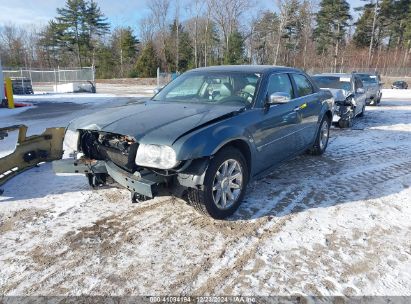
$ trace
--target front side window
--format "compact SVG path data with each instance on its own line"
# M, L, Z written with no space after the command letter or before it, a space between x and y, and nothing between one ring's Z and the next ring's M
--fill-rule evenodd
M296 85L296 89L299 97L301 97L315 93L314 92L312 86L309 80L304 75L298 74L293 74L292 76L294 80Z
M268 83L267 92L268 97L272 94L280 92L284 93L288 93L291 99L294 98L293 90L291 82L289 77L288 74L272 74L269 79Z
M180 76L168 85L151 99L156 101L179 102L205 103L227 105L248 105L253 103L261 75L257 73L227 72L213 72L206 71L202 72L197 72L187 73Z

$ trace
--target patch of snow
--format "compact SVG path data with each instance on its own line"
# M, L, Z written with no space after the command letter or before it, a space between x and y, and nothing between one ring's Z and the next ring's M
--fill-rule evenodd
M0 158L1 158L10 154L15 150L17 144L18 136L19 131L17 129L16 131L8 132L8 136L1 140L0 141L0 147L1 145L0 152Z
M12 109L4 108L0 108L0 118L10 117L11 116L16 115L23 112L28 110L34 107L32 106L27 106L23 107L19 107Z
M124 189L102 187L96 190L89 189L85 176L72 174L54 175L48 162L15 177L4 185L4 195L0 197L0 294L5 295L166 295L174 294L193 295L342 295L411 296L411 120L411 100L401 96L401 100L388 101L384 99L379 107L367 107L365 117L357 119L352 129L333 128L327 152L321 157L303 155L282 165L265 178L250 184L244 201L237 212L226 221L216 221L197 213L182 200L163 197L131 205L129 192ZM73 117L64 116L58 120L42 119L28 121L29 127L44 128ZM76 116L84 112L76 112L71 115Z
M67 102L79 104L98 103L104 103L111 102L115 101L118 96L114 94L106 94L94 93L96 94L88 93L48 93L46 94L20 95L15 97L15 101L25 101L34 103L39 102L53 102L60 103ZM145 96L136 94L136 95L131 94L121 97L143 97Z
M382 97L385 99L407 99L411 98L411 89L406 90L390 89L382 89Z

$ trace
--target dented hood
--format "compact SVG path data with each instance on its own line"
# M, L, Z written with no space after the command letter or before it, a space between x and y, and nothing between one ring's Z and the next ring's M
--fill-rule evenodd
M120 107L106 109L74 120L69 124L69 130L83 129L101 131L131 136L141 143L165 144L170 145L174 143L181 135L189 133L193 129L204 126L213 121L227 117L243 108L240 106L226 106L207 104L202 104L170 102L146 101L148 102L132 104Z
M324 88L320 88L322 89L329 90L332 94L336 102L337 101L344 101L351 93L348 91L342 89Z

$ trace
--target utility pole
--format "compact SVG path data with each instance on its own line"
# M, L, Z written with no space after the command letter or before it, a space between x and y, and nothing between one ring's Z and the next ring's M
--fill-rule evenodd
M378 10L378 0L376 0L375 8L374 13L372 29L371 38L369 47L368 60L368 66L370 69L371 64L372 50L374 42L375 29L376 25L377 16Z

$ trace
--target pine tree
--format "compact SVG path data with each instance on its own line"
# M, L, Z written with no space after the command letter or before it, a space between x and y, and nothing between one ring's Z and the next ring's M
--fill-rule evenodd
M113 78L113 67L117 65L117 61L113 57L112 49L110 47L106 46L103 44L96 46L96 77L99 78L104 79Z
M350 7L347 1L343 0L322 0L320 4L320 9L316 16L317 25L314 31L314 37L317 43L317 47L318 53L323 54L327 53L330 47L334 47L334 70L337 70L337 62L341 45L343 43L347 28L349 24L348 23L352 18L350 14Z
M167 69L169 71L177 71L182 72L193 66L193 51L192 42L188 34L180 23L177 28L177 20L174 20L170 26L170 30L166 42L165 53L166 57ZM176 61L178 57L178 67ZM177 37L177 31L178 29L178 40Z
M408 13L406 19L406 27L404 35L405 44L409 47L407 48L411 50L411 3L410 1L408 8Z
M235 30L234 32L229 35L228 42L229 47L226 50L224 56L224 64L235 64L233 65L241 64L245 63L244 52L244 42L243 37L239 31Z
M279 19L277 14L273 12L269 11L264 11L261 15L260 19L258 19L254 22L252 26L254 30L252 34L253 55L252 62L256 62L258 64L267 64L274 61L272 49L274 48L274 40L275 34L279 25Z
M360 48L364 48L369 46L371 41L371 37L373 20L373 15L374 13L372 8L368 7L366 7L363 12L363 13L356 23L355 22L356 27L355 34L354 32L353 40L356 46Z
M78 0L67 0L64 8L57 8L58 15L56 18L56 29L59 34L59 42L60 46L64 47L68 50L76 54L78 61L78 65L83 66L83 56L90 62L92 57L93 43L92 39L95 37L99 37L108 32L109 26L100 10L100 9L94 1Z
M185 31L181 31L179 35L179 57L178 70L179 72L183 72L194 66L193 57L193 51L192 42L187 32Z
M141 54L137 60L135 68L138 77L154 77L156 76L157 68L159 64L159 60L155 52L154 46L152 42L148 42L142 51Z
M137 57L137 48L139 41L134 34L132 29L129 26L124 28L116 28L112 34L111 40L111 44L113 51L113 55L119 64L119 71L116 73L121 77L125 77L133 72L134 65Z

